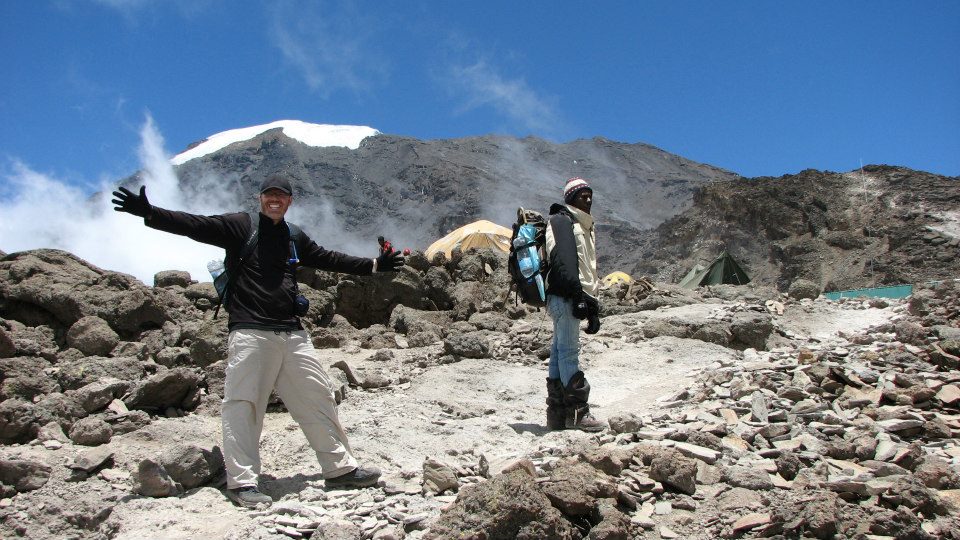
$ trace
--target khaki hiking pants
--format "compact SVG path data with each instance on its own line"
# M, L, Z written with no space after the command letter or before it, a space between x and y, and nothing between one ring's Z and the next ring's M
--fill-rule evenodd
M270 393L275 388L294 420L298 423L317 457L324 479L347 473L357 466L338 418L333 389L329 379L321 367L317 354L305 331L274 331L243 329L231 331L228 340L228 361L222 410L223 448L228 488L257 486L261 467L259 441Z

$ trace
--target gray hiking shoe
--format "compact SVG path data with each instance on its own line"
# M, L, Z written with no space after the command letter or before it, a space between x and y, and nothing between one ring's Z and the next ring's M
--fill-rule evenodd
M270 506L273 501L271 497L260 492L258 488L254 486L246 486L238 488L226 489L225 492L226 496L240 506L247 508L254 508L260 505Z
M598 419L592 415L587 407L577 409L568 409L566 418L565 427L568 429L578 430L588 432L600 432L607 428L607 423Z
M345 474L324 480L327 488L359 488L370 487L376 485L382 472L376 466L360 466Z

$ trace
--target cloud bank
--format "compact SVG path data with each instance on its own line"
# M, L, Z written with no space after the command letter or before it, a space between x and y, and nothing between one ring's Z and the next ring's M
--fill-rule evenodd
M92 197L65 181L37 171L21 161L14 160L0 170L3 181L0 193L0 249L8 253L43 248L53 248L68 251L103 269L131 274L148 285L153 285L153 277L159 271L172 269L189 271L194 280L209 281L206 262L223 257L224 250L146 227L140 218L113 210L109 195L117 186L111 183L99 183L98 194ZM216 197L205 197L186 200L179 189L176 176L163 145L163 138L148 115L141 129L139 154L142 168L141 174L151 204L207 215L235 211L239 204L233 190L221 189Z

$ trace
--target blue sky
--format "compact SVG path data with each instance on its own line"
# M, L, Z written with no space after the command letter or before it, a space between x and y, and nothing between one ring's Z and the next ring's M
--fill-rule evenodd
M746 1L734 2L650 1L593 2L501 1L254 2L215 0L13 0L0 2L0 173L34 171L92 191L98 183L122 177L140 168L140 133L149 114L171 155L209 134L282 119L371 126L383 132L429 139L489 134L535 135L559 142L598 136L624 142L642 142L749 176L788 174L807 168L848 171L863 163L896 164L952 176L960 173L960 1Z

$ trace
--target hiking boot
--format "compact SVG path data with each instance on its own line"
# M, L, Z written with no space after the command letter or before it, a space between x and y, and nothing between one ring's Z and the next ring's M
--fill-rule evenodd
M547 378L547 392L546 405L547 403L546 425L549 430L561 430L565 429L566 410L563 400L563 391L560 379Z
M598 419L591 414L588 406L581 409L568 409L568 413L565 420L565 425L566 429L574 429L589 432L599 432L604 430L607 426L606 422Z
M227 489L225 491L226 496L240 506L247 508L254 508L261 504L269 506L273 501L271 497L260 492L256 486L244 486L239 488Z
M382 472L376 466L360 466L345 474L335 477L326 479L325 484L327 488L359 488L370 487L376 485Z
M575 429L590 432L597 432L602 431L607 427L606 422L599 420L591 414L588 402L590 387L582 371L577 371L566 386L562 388L564 405L566 406L565 427L569 429Z

